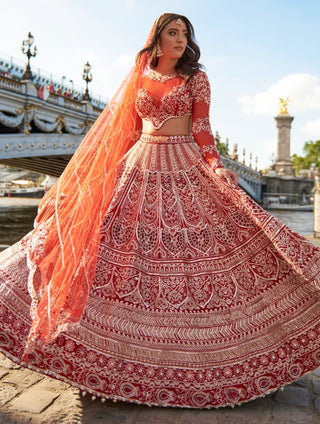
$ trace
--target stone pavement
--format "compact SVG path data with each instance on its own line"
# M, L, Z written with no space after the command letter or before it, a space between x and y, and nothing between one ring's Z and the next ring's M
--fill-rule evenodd
M89 394L83 397L78 389L73 389L68 385L22 368L0 354L0 424L148 424L273 424L320 424L320 368L308 374L296 382L270 395L233 408L226 408L207 410L200 410L173 408L150 407L120 402L107 401L103 403L98 399L93 400ZM309 235L310 240L320 247L320 240L315 240Z

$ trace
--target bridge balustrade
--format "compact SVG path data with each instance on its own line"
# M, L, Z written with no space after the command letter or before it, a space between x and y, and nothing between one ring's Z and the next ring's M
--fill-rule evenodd
M222 156L221 159L225 167L234 171L238 173L239 183L240 187L246 191L255 201L260 202L262 201L262 197L263 187L266 183L265 178L261 174L261 173L243 164L224 156Z
M39 98L38 91L32 83L19 81L0 75L0 163L55 176L60 175L84 136L101 112L90 103L77 101L51 92L47 100Z

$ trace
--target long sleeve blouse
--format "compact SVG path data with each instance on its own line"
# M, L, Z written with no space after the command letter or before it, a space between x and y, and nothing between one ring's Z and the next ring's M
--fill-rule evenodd
M169 119L181 117L188 115L192 115L192 122L191 131L194 138L199 147L200 153L213 169L223 166L216 147L211 129L209 117L209 112L211 97L211 93L209 81L205 72L198 70L188 83L176 73L168 75L162 75L155 71L152 71L144 77L142 88L139 90L136 102L137 118L136 122L135 141L139 138L142 128L142 118L150 121L155 129L159 129Z

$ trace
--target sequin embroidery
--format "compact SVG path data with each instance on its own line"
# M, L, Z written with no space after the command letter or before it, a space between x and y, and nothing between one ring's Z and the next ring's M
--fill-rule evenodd
M188 83L185 83L184 79L175 73L163 75L153 70L145 76L143 84L137 95L136 104L136 109L140 119L149 121L155 129L159 129L170 119L192 115L192 135L199 146L204 158L214 170L217 167L223 167L217 149L203 149L202 146L215 146L210 124L209 113L211 94L210 86L207 75L202 71L197 71Z

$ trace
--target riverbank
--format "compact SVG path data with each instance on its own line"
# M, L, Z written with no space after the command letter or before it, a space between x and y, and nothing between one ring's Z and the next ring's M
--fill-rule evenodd
M0 207L6 207L10 208L13 207L26 207L31 206L29 207L34 207L39 205L41 199L37 198L30 198L10 197L0 197Z

